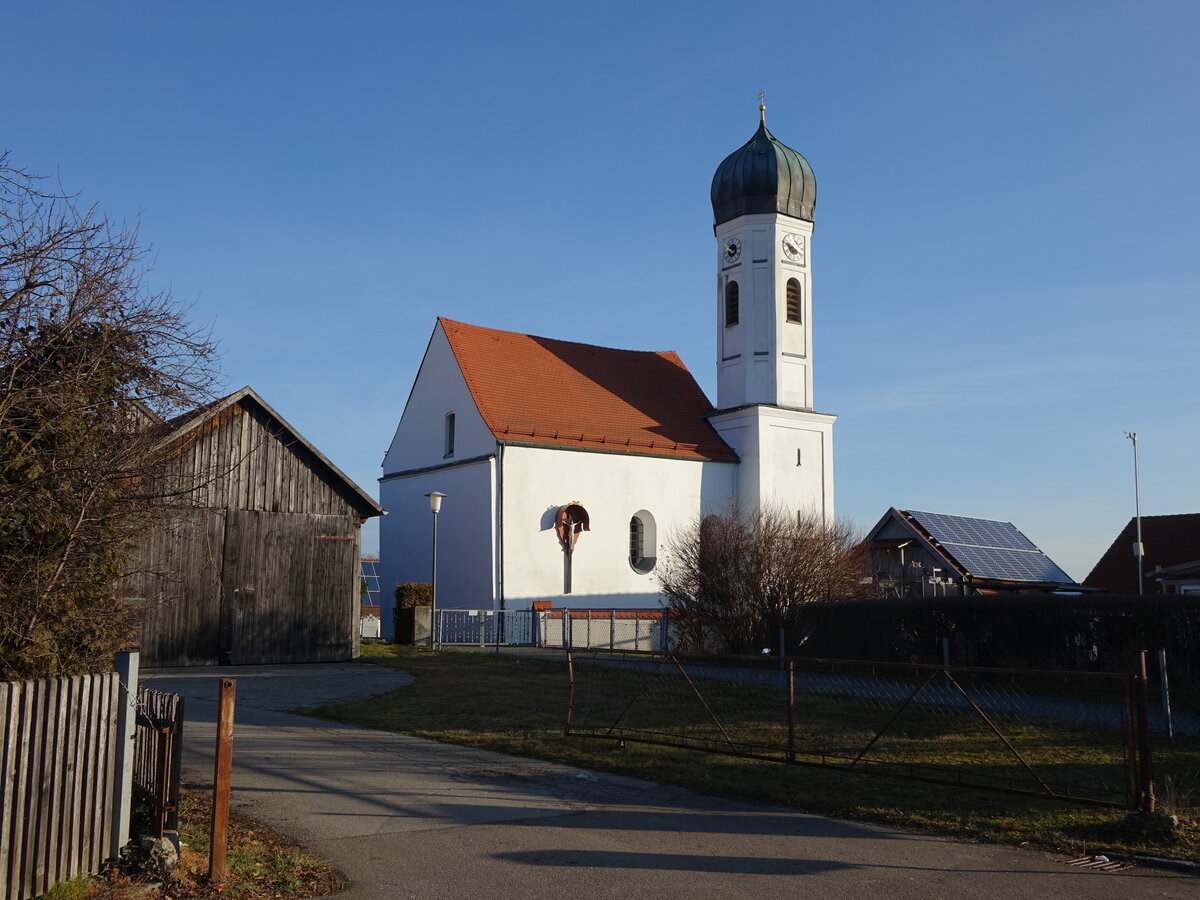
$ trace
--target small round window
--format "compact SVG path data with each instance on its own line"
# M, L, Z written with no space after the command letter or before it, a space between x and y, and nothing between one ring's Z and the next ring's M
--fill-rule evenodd
M648 511L640 510L631 517L629 528L629 563L634 570L640 574L649 574L656 566L656 528L654 518Z

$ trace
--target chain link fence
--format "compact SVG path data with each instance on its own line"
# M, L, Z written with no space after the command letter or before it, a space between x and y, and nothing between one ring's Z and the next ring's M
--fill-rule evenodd
M679 656L578 651L568 654L571 692L566 733L589 738L651 743L780 762L910 778L934 783L994 790L1120 808L1146 808L1151 805L1150 740L1146 683L1129 674L1005 669L779 657L691 659ZM1173 756L1160 756L1160 782L1195 798L1200 742L1195 734L1175 734Z

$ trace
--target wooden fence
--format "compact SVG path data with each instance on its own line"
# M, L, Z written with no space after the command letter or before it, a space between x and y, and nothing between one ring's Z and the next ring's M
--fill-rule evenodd
M98 872L110 852L115 797L114 776L117 755L119 676L116 672L93 675L0 684L0 900L23 900L43 894L53 885L82 873Z
M136 730L133 764L133 783L135 795L135 807L144 812L137 823L142 827L148 828L153 836L161 838L165 831L178 831L178 807L180 794L184 701L180 695L138 687Z

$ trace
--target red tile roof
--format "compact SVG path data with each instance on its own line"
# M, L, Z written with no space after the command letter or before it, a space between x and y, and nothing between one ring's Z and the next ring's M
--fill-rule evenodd
M479 327L438 318L480 413L496 439L521 443L702 460L736 461L737 457L704 416L714 409L676 353L620 350Z
M1172 566L1200 559L1200 513L1192 514L1142 516L1142 539L1144 547L1144 588L1147 593L1160 593L1162 588L1153 580L1152 574L1156 566ZM1135 519L1131 519L1083 582L1085 586L1103 588L1113 593L1137 594L1137 570L1131 547L1135 538Z

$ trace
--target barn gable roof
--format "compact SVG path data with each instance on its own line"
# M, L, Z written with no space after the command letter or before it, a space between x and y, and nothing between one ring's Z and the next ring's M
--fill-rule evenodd
M307 450L326 476L343 487L345 496L364 518L382 515L384 511L376 501L344 473L256 392L248 385L239 390L169 420L166 424L170 430L160 442L160 446L176 441L205 422L211 421L235 405L249 403L255 405L287 434L292 440Z
M1145 516L1141 517L1144 551L1143 561L1145 575L1151 575L1156 566L1171 567L1200 560L1200 513ZM1136 534L1135 518L1131 518L1082 583L1088 586L1105 589L1113 593L1137 594L1137 569L1132 547ZM1145 586L1148 591L1156 590L1152 578L1145 578Z
M481 416L497 440L530 445L701 460L736 462L738 458L705 417L715 410L676 353L622 350L491 329L439 318L438 323L444 332Z

